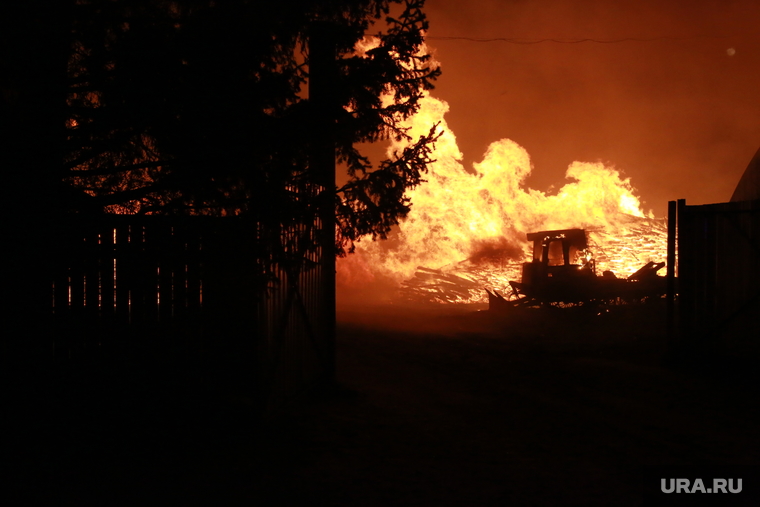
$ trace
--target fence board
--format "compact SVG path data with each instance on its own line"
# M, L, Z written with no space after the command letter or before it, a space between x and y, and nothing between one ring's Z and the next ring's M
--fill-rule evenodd
M114 244L115 228L106 224L100 228L101 232L98 256L100 268L100 282L101 292L100 299L100 316L105 326L112 325L115 320L115 272L114 263L115 257Z

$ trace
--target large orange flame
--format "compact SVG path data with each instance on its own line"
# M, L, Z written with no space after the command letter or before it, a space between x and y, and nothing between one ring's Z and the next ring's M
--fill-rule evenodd
M420 111L406 122L413 140L426 133L432 125L438 122L443 133L434 150L435 161L429 168L425 183L409 192L413 209L387 242L360 241L355 255L339 261L339 283L354 285L374 279L392 279L399 285L418 274L420 266L455 275L462 285L472 288L454 300L469 302L482 301L485 296L482 286L505 290L510 279L519 281L519 264L528 259L530 245L525 240L525 233L539 230L581 228L588 230L599 271L610 269L620 276L627 276L650 260L664 260L666 240L664 223L643 212L629 180L622 178L618 171L601 163L574 162L567 168L566 177L569 181L554 196L526 187L525 182L532 169L530 158L525 149L512 140L502 139L491 144L480 162L469 171L464 168L455 136L448 128L444 116L449 108L447 103L428 95L422 100ZM392 142L388 154L403 148L404 142Z

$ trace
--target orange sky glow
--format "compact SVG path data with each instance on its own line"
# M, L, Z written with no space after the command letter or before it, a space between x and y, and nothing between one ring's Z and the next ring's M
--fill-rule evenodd
M548 193L563 186L565 169L574 161L603 163L614 167L631 180L645 210L664 217L668 201L684 197L690 205L728 201L740 177L760 143L760 3L751 0L731 1L681 1L627 0L613 3L600 0L483 0L467 4L451 0L428 0L425 7L431 23L427 41L444 69L432 95L449 103L448 125L455 134L467 168L480 161L491 142L507 137L527 149L534 166L526 185ZM548 38L561 40L590 39L605 41L624 39L655 39L606 42L517 44L503 41L483 42L438 37L507 38L527 42Z

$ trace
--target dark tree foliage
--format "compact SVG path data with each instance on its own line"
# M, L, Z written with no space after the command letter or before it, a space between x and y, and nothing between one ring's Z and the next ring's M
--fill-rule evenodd
M248 215L270 225L294 223L314 216L319 188L309 168L309 140L314 110L306 94L309 75L309 32L316 22L329 26L337 49L332 109L337 159L349 173L349 182L338 190L337 208L339 253L364 234L383 237L410 209L403 192L420 183L435 137L433 130L393 158L374 168L358 149L361 143L408 136L399 123L417 110L420 97L440 72L421 50L427 23L422 7L425 0L297 0L293 1L189 0L168 1L106 0L78 0L74 8L69 65L67 143L63 180L76 190L67 204L70 210L138 213ZM356 44L368 33L376 33L377 45L362 55L355 53Z

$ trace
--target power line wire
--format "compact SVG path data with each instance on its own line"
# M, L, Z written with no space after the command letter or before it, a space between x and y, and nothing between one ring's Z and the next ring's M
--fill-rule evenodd
M503 42L515 44L536 44L548 42L567 44L576 44L589 42L606 44L626 42L648 42L662 40L685 40L701 38L727 38L736 37L736 35L698 35L696 36L677 37L671 36L663 36L647 38L630 37L614 39L572 38L565 39L547 38L538 39L524 38L482 38L451 36L427 36L426 40L460 40L483 43L490 42Z

